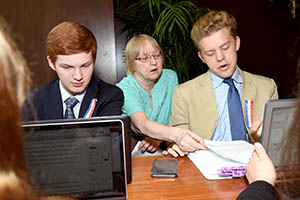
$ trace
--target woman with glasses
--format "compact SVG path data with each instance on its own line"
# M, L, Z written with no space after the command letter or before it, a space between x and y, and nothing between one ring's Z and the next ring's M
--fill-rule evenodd
M146 152L153 153L158 149L162 141L163 140L178 143L180 155L183 156L184 152L193 151L204 146L202 139L193 133L185 129L178 128L167 126L171 115L171 105L174 86L178 85L178 79L176 73L169 69L163 69L163 53L160 46L154 38L144 34L139 34L130 39L126 46L125 51L126 67L128 75L122 79L120 83L117 84L123 91L125 97L122 112L131 117L131 124L133 135L137 140L141 141L137 149L142 153ZM174 149L174 154L171 152L174 156L178 156Z

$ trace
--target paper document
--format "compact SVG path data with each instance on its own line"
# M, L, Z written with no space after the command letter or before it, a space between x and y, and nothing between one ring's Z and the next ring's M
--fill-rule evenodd
M249 161L251 156L254 149L253 145L248 143L245 141L215 141L205 140L204 142L208 149L209 150L199 150L188 154L188 157L199 170L205 178L209 180L230 178L232 177L223 177L219 176L217 170L223 167L240 166L244 166Z
M253 145L245 141L240 140L236 141L218 141L204 140L204 142L207 148L216 153L224 157L225 158L229 159L246 164L248 163L254 149Z

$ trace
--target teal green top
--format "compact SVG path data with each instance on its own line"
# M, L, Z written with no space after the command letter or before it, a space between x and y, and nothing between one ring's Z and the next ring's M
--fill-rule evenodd
M177 74L173 71L169 69L163 69L158 81L154 86L151 91L152 99L152 104L153 108L151 108L148 91L147 93L132 75L128 75L121 80L117 85L117 86L121 88L124 94L124 104L122 108L123 114L130 116L135 113L140 112L144 112L148 119L162 124L168 124L171 114L171 107L173 91L175 86L178 85L178 79Z

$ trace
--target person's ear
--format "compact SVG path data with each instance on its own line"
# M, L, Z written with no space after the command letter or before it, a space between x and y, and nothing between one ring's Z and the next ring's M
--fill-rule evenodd
M237 35L236 37L235 40L236 47L236 51L238 51L240 47L240 39Z
M200 51L198 51L198 57L203 61L201 62L206 63L203 57L204 56L202 56Z
M53 64L49 56L47 56L47 59L49 67L53 70L56 71L56 68L54 62Z

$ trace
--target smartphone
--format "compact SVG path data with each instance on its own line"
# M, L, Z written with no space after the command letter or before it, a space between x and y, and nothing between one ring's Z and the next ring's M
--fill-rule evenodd
M177 177L178 175L178 163L177 159L173 158L156 158L153 162L151 173L151 176L154 177Z

